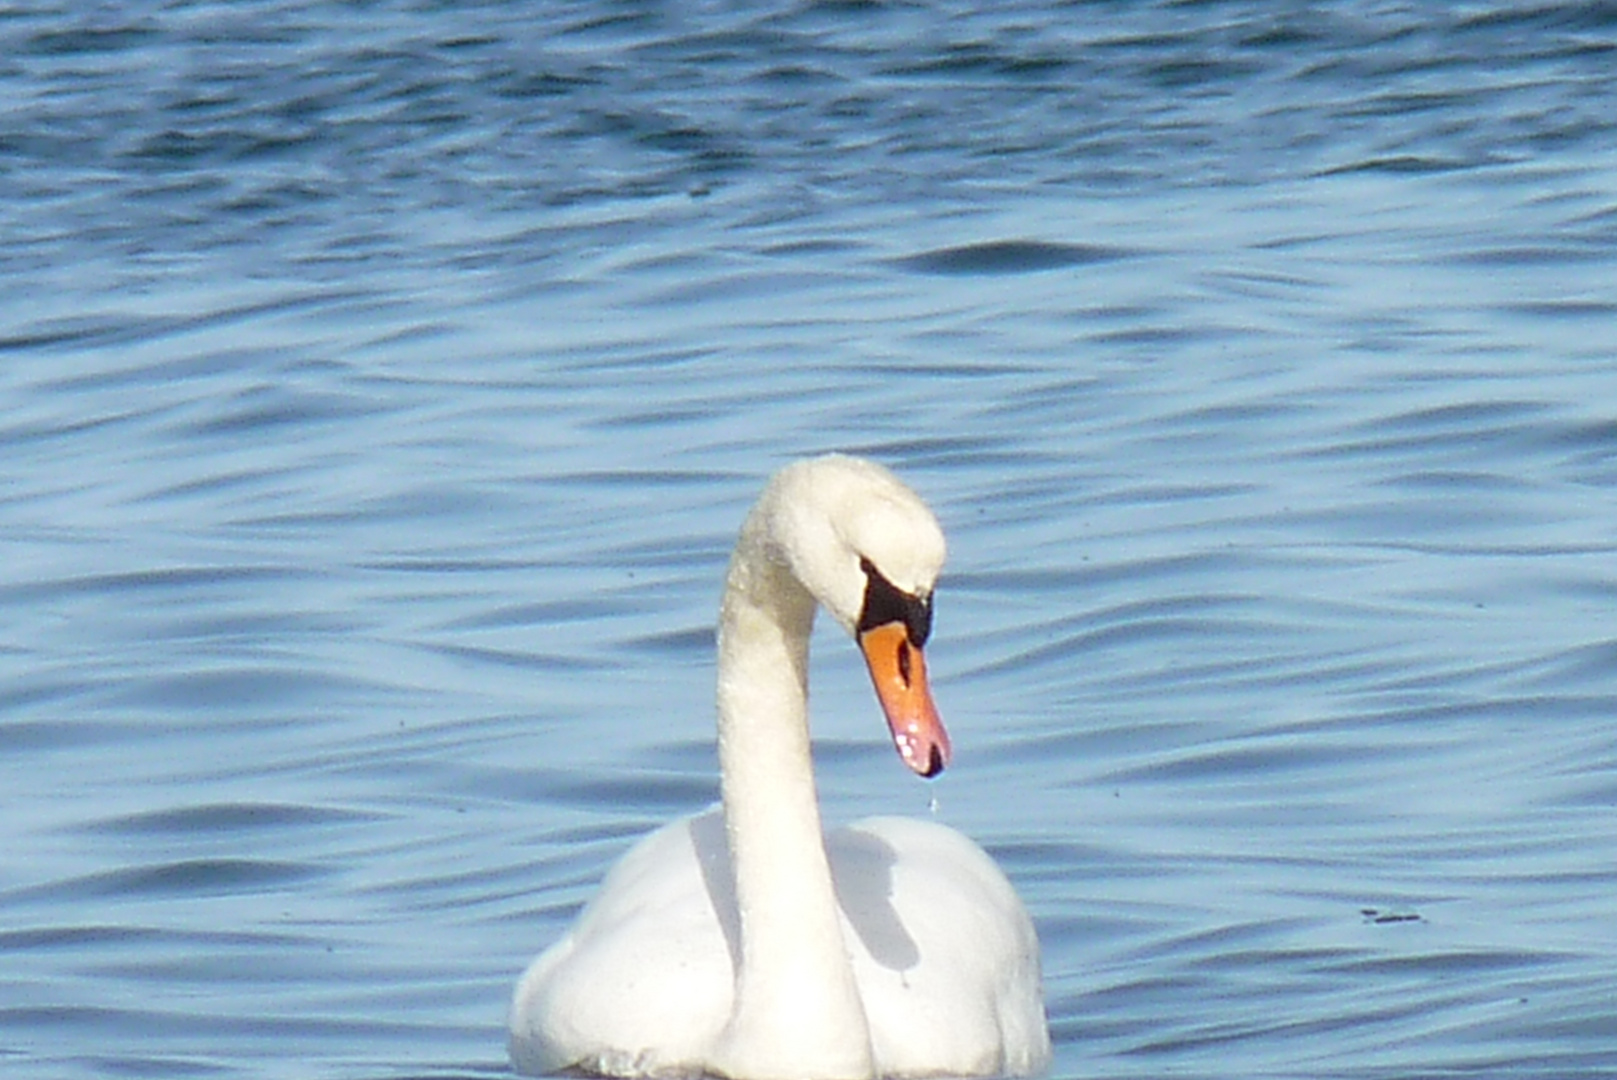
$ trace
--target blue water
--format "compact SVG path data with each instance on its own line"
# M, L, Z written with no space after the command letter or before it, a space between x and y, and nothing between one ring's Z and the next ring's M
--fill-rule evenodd
M1617 1064L1617 64L1617 16L1608 4L997 4L304 4L31 4L0 11L0 981L0 1069L8 1078L500 1076L509 987L637 834L713 799L711 624L728 543L761 479L787 459L836 447L895 467L937 507L953 544L929 657L957 762L936 785L914 781L888 746L852 649L822 626L813 681L822 798L830 818L928 812L979 839L1009 872L1040 926L1058 1077L1598 1077Z

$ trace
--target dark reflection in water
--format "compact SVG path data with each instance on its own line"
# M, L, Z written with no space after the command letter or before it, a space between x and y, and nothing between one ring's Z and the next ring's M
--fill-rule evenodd
M966 276L1031 273L1102 262L1125 257L1127 252L1096 247L1025 240L1008 240L972 244L929 251L899 260L900 265L923 273Z

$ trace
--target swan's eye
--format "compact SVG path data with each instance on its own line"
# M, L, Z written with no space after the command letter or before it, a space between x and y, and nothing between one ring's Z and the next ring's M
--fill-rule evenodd
M902 591L888 581L868 558L861 557L860 566L867 578L867 586L857 629L861 631L899 621L905 626L910 644L917 648L923 647L930 633L932 618L932 599L930 595L922 597Z

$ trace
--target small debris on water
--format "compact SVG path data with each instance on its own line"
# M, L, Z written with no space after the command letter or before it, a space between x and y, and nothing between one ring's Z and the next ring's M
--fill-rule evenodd
M1373 908L1362 908L1361 913L1367 922L1378 924L1384 924L1410 922L1424 922L1423 917L1416 912L1404 912L1384 911Z

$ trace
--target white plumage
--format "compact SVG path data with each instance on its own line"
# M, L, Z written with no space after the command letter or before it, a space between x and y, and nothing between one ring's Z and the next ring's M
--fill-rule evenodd
M517 986L511 1017L511 1055L519 1071L536 1073L572 1068L618 1076L718 1074L742 1080L867 1080L874 1077L1025 1075L1043 1070L1051 1052L1041 994L1038 944L1031 920L1004 875L973 841L937 823L903 818L874 818L822 834L809 751L806 692L808 637L817 604L859 641L900 752L915 771L932 776L948 759L948 745L926 686L922 648L930 623L930 594L945 556L942 534L926 505L887 470L858 459L832 455L789 466L771 481L744 525L729 570L719 626L719 737L723 803L705 814L669 823L634 846L613 869L570 932L536 959Z

